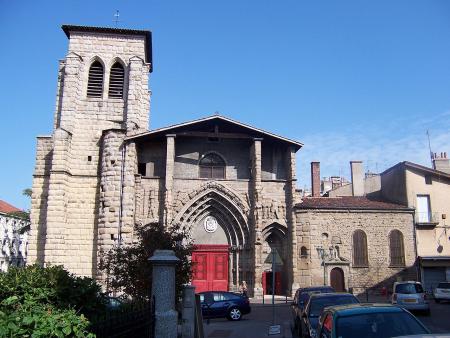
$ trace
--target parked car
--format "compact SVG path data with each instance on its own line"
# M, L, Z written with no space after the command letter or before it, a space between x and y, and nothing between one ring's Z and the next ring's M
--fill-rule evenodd
M307 304L302 314L301 327L301 337L306 338L317 338L317 327L319 322L319 318L325 308L331 306L346 304L352 304L359 303L359 301L354 295L347 293L319 293L311 295Z
M220 318L224 317L230 320L235 321L240 320L242 316L251 312L251 306L248 298L240 294L222 291L208 291L199 293L203 318Z
M402 282L395 282L393 288L393 292L391 302L394 305L400 306L406 309L411 310L417 310L425 312L426 314L430 314L430 309L428 300L423 288L420 282L412 281L406 281Z
M292 314L294 331L301 337L301 316L304 309L311 294L316 293L331 293L336 291L332 287L328 286L313 286L311 287L301 288L297 289L296 293L295 293L293 301L291 305L291 310Z
M442 300L450 300L450 282L440 282L436 288L434 289L433 294L434 298L436 303L438 303Z
M110 310L117 310L119 309L123 306L124 302L123 300L117 297L109 296L104 296L106 308Z
M405 335L428 334L429 330L413 315L403 308L387 304L349 304L351 305L334 306L326 308L321 315L317 330L319 338L335 338L339 337L352 338L381 338L396 337Z

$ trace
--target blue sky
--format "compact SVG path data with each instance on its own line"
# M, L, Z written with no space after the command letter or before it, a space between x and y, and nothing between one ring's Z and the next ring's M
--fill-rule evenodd
M241 0L215 1L154 1L86 1L78 0L40 1L0 0L1 79L0 84L0 141L3 146L0 170L0 198L21 208L29 208L29 202L20 194L24 188L31 187L34 164L36 136L51 133L56 87L58 60L64 58L67 48L67 38L59 27L63 24L114 26L113 19L116 8L121 12L119 27L152 30L153 36L154 70L150 78L152 92L151 129L209 115L217 111L224 115L272 132L304 142L305 146L297 155L299 187L310 186L309 162L313 160L321 161L321 176L340 175L349 177L349 160L363 160L367 170L381 171L398 162L406 160L430 166L426 129L430 130L432 150L450 152L450 2L446 0L308 1L245 1Z

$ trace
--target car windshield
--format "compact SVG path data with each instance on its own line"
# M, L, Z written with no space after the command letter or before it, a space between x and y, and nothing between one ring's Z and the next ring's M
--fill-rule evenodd
M423 293L423 289L421 285L420 284L412 283L406 283L404 284L400 284L396 285L396 288L395 293L406 294L412 294L419 293Z
M350 304L359 303L355 296L337 296L333 295L328 297L320 297L314 298L310 300L310 304L309 317L318 317L322 312L325 307L337 305Z
M345 338L358 338L362 337L371 338L386 338L406 335L423 334L428 333L413 316L405 312L397 312L395 313L370 313L338 318L336 324L336 337Z
M442 282L438 284L438 288L445 289L450 289L450 283L448 283Z
M334 292L334 289L333 289L329 287L319 288L320 287L312 289L307 289L303 291L302 292L299 297L299 304L306 304L311 295L312 294L323 293Z

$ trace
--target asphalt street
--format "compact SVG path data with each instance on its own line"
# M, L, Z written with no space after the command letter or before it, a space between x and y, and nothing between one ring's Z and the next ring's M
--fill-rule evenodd
M204 326L205 338L257 338L268 337L285 338L292 337L291 328L291 318L290 305L278 300L275 306L275 324L281 325L281 334L275 335L268 335L270 325L272 325L273 319L272 308L271 304L252 303L252 312L241 319L243 320L236 322L231 322L226 319L211 319L208 323L205 319ZM432 333L450 333L450 302L437 304L432 300L430 301L431 309L430 317L420 313L414 313Z

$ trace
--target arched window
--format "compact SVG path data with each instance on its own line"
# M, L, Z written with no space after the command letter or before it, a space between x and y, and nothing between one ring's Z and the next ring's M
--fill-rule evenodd
M356 230L353 234L353 266L356 267L367 267L368 265L368 258L367 241L367 237L363 230Z
M123 98L124 78L124 69L121 63L117 62L111 67L110 74L109 87L108 96L112 98Z
M102 97L103 89L103 78L104 74L103 65L98 61L94 61L96 62L93 62L89 70L88 81L87 92L87 96L90 97Z
M199 165L199 178L209 178L216 179L225 178L225 161L218 155L214 153L208 153L200 160Z
M405 264L404 248L403 235L399 230L392 230L389 237L390 253L390 265L393 266L404 266Z
M302 246L300 250L300 257L302 258L306 258L308 256L308 252L306 247L304 246Z

